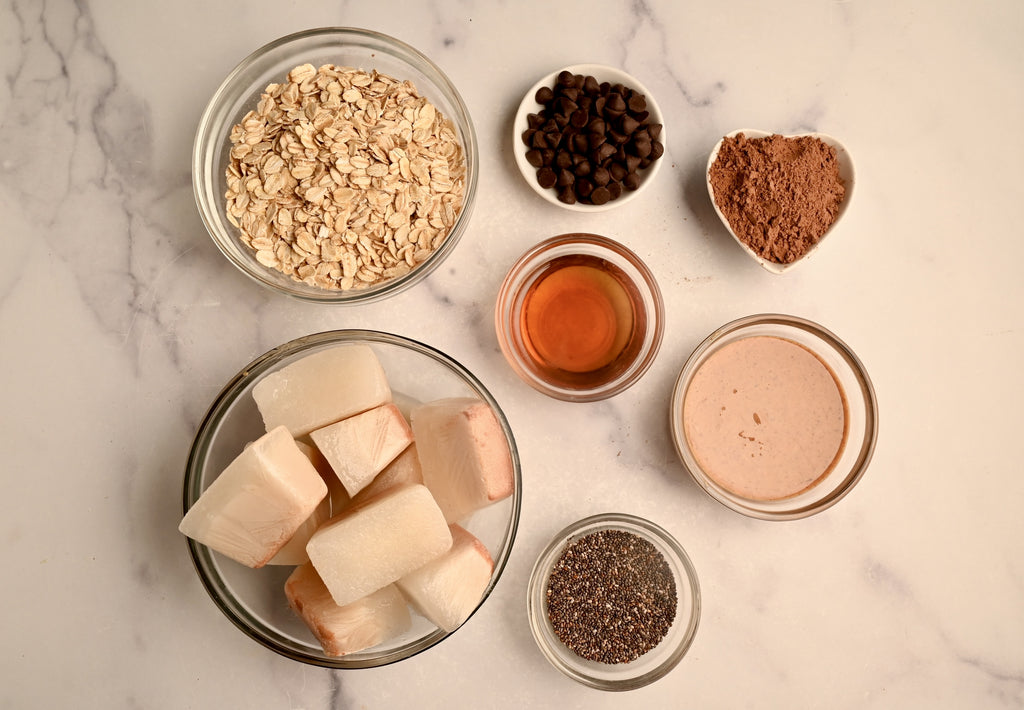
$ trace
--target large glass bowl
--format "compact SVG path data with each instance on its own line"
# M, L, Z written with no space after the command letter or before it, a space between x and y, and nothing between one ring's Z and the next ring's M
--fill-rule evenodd
M485 601L500 578L511 551L519 519L521 495L521 469L514 438L503 412L482 383L467 369L448 356L424 344L392 334L365 330L339 330L304 336L270 350L239 370L216 398L198 429L186 466L183 493L183 512L187 511L246 443L256 439L266 430L251 394L253 387L269 373L314 352L345 343L369 344L381 361L398 404L449 397L478 397L492 407L508 442L515 477L513 495L474 513L465 525L488 549L494 561L493 574L480 603ZM274 565L252 570L188 538L188 548L201 582L216 605L244 634L283 656L312 665L335 668L360 668L380 666L402 660L433 646L450 635L414 612L412 628L400 637L367 650L342 657L328 657L299 617L290 610L284 592L284 582L294 568Z
M400 292L422 280L451 254L467 227L475 200L479 170L477 141L470 114L457 89L439 67L416 49L394 38L368 30L349 28L318 28L286 36L265 45L243 60L226 78L212 98L202 116L195 139L192 170L195 198L202 219L219 250L248 277L277 292L308 301L331 303L362 303L375 301ZM261 264L253 252L240 241L237 228L227 219L224 196L227 188L225 172L229 160L231 128L249 111L255 108L266 86L283 81L291 69L306 63L316 66L332 64L383 73L399 80L411 80L420 93L454 123L465 156L467 173L463 207L447 237L432 255L408 273L360 290L331 290L309 285Z

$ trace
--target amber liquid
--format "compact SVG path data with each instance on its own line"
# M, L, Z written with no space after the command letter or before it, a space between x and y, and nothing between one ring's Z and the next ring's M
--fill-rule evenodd
M586 255L572 255L551 260L530 286L525 296L520 321L520 327L524 343L538 374L547 381L562 386L581 389L594 387L615 379L633 362L640 350L646 327L638 290L620 268L600 258Z

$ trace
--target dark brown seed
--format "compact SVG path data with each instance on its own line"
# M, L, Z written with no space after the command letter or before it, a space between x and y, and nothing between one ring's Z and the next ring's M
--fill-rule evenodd
M676 618L678 602L675 578L665 558L654 545L632 533L619 530L601 530L583 536L567 544L551 571L545 591L547 615L556 636L573 652L584 659L607 664L629 663L658 646ZM604 195L591 195L604 200Z

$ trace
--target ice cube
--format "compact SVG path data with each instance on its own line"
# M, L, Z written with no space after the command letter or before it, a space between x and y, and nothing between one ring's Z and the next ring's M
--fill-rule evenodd
M423 485L413 484L395 488L343 512L326 523L314 534L307 545L309 558L326 585L336 603L343 606L397 580L408 573L445 553L452 545L452 536L444 517L430 493Z
M412 432L404 417L394 404L385 404L311 432L310 437L329 464L349 495L355 495L364 487L413 441Z
M320 475L298 447L286 428L282 426L273 429L244 449L207 488L182 519L178 529L185 535L241 563L254 568L262 567L283 547L327 495L328 489Z
M471 398L450 398L429 402L414 409L411 414L411 423L422 468L424 483L435 497L448 522L461 522L474 511L511 495L514 484L514 475L508 442L493 410L482 400Z
M252 395L268 430L284 424L296 439L316 429L391 401L391 392L384 371L374 351L366 344L344 344L310 354L264 377L253 389Z
M327 655L337 657L367 649L397 636L410 628L412 619L405 600L393 583L344 606L337 605L315 569L309 562L296 568L285 583L285 592L290 606L303 620L313 633Z
M398 588L418 612L442 629L449 632L453 631L465 621L478 605L490 581L494 566L493 561L486 547L473 535L456 523L450 526L453 540L452 546L447 553L406 575L397 582Z

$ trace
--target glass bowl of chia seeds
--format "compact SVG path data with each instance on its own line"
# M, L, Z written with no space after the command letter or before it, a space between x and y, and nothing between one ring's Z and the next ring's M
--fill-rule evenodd
M694 640L700 616L701 600L697 574L684 549L668 532L650 521L628 514L604 513L579 520L558 533L539 556L530 578L527 603L531 629L541 651L553 666L569 677L589 687L610 691L624 691L643 687L666 675L680 662Z

